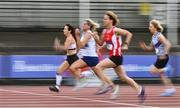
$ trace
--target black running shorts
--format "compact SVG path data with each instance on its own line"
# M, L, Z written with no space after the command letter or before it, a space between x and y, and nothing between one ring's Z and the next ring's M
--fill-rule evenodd
M112 62L116 64L116 66L122 65L123 61L123 56L112 56L108 58L112 61Z
M159 69L162 68L163 68L167 65L169 58L169 56L168 55L164 55L166 56L165 59L160 59L160 56L157 56L157 59L155 63L154 64L155 67Z
M67 58L68 59L66 59L70 66L72 64L79 59L77 55L75 54L71 55L68 55Z

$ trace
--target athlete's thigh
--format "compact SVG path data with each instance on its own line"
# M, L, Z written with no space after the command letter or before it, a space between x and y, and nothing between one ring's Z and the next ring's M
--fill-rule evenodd
M97 68L98 67L102 69L108 68L112 68L116 66L109 58L107 58L103 60L97 64Z
M57 71L59 72L57 73L61 73L60 74L66 71L69 67L69 64L66 60L59 66Z
M73 68L82 68L87 67L87 64L81 59L80 59L76 61L70 66L71 70Z
M154 74L161 73L163 68L159 69L155 66L153 64L150 69L150 72Z

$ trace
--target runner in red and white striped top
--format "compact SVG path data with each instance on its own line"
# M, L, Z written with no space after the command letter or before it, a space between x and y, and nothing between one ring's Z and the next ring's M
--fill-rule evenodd
M123 66L123 61L122 50L128 50L128 46L131 40L132 36L132 34L128 31L127 30L115 27L118 21L118 17L117 16L114 12L110 11L107 11L104 16L103 23L105 28L101 37L102 38L97 37L99 36L95 34L93 36L97 44L98 44L101 46L105 45L109 51L109 57L103 60L99 63L96 66L96 74L99 74L99 76L102 76L102 71L107 68L114 68L114 70L121 79L121 80L126 82L127 83L137 91L140 102L143 102L145 98L145 92L142 86L138 85L132 78L128 77ZM110 98L114 99L118 96L119 88L119 86L115 86L117 87L113 87L112 97ZM100 94L105 91L107 92L108 91L110 87L106 87L107 89L100 90L98 91L99 93ZM126 38L124 44L122 44L121 36L126 36Z

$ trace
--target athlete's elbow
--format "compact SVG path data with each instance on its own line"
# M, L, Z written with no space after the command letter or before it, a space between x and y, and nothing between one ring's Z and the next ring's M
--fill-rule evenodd
M81 44L80 47L80 49L84 48L85 44Z
M170 49L172 46L172 45L168 40L168 45Z
M80 49L81 49L86 45L82 43L78 43L79 50Z
M133 34L129 32L127 36L131 39L133 36Z
M172 45L167 39L165 47L166 46L168 48L166 49L170 49L172 46Z
M98 43L99 46L103 46L103 43Z
M100 41L99 41L96 43L100 46L103 46L104 42Z

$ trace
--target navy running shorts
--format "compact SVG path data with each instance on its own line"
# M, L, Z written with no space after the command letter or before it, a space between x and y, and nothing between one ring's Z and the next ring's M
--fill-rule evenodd
M97 65L99 61L98 57L84 56L82 57L84 58L80 58L90 67L93 67Z

